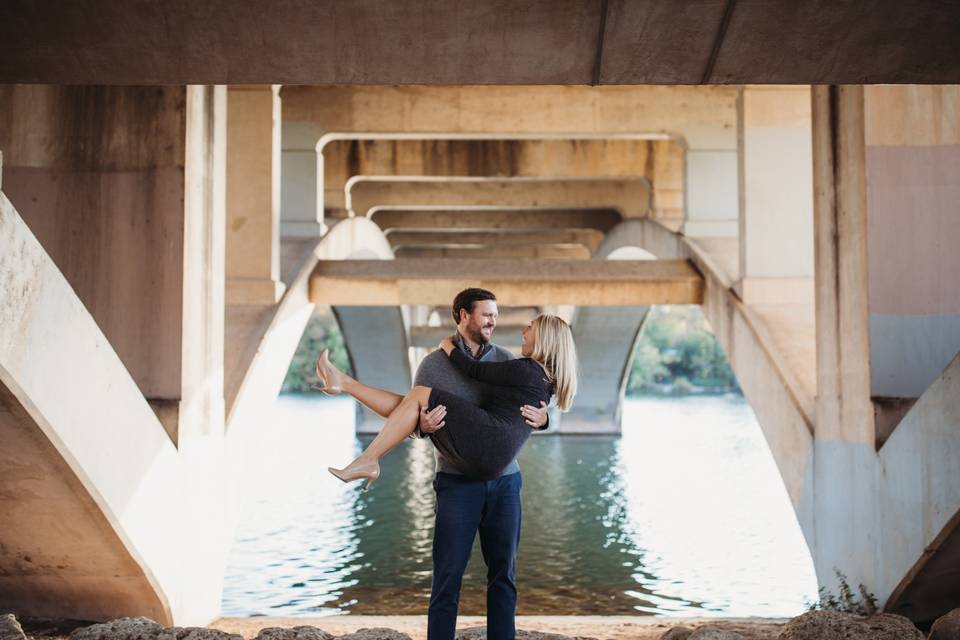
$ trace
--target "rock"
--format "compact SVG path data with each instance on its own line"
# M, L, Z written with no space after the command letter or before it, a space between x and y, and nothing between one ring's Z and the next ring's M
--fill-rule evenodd
M0 640L26 640L26 637L19 623L13 614L0 615Z
M268 627L261 630L253 640L332 640L335 636L316 627L305 625L290 628Z
M164 631L164 627L158 623L146 617L129 618L127 617L76 629L69 636L69 640L156 640L160 633Z
M203 627L172 627L163 630L157 637L157 640L244 640L242 636L237 634L231 634L220 630Z
M518 629L516 635L516 640L596 640L592 638L575 637L552 633L522 630ZM456 640L486 640L486 626L467 628L456 633Z
M954 609L936 620L930 629L929 640L960 640L960 609Z
M660 640L687 640L693 632L693 629L681 626L677 626L670 629L661 636Z
M103 623L77 629L70 634L70 640L244 640L242 636L204 627L174 627L166 628L150 619L143 617L136 618L122 618ZM317 638L316 640L328 640L328 638ZM315 640L311 638L303 640Z
M393 629L377 627L378 628L362 628L353 633L338 636L336 640L412 640L410 636L406 634Z
M913 624L910 620L902 616L890 614L882 614L866 617L831 611L810 611L793 619L785 625L777 639L782 640L824 640L836 638L847 640L924 640L924 636Z
M687 640L745 640L744 636L736 632L707 626L696 629L688 636Z

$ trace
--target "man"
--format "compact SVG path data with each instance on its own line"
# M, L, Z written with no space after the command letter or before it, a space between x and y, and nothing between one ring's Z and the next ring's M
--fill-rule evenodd
M520 498L521 474L515 459L497 479L486 481L463 476L435 448L437 471L433 484L436 494L436 516L433 546L433 581L428 616L428 640L454 640L462 578L467 566L475 536L479 533L484 560L487 566L487 637L491 640L514 640L517 594L515 582L515 564L520 532L521 510ZM496 299L492 292L472 287L460 292L454 299L452 313L458 328L454 340L457 347L478 360L496 362L514 358L512 353L490 342L498 314ZM482 403L484 395L496 390L459 372L442 351L437 350L425 357L415 375L415 384L442 389L478 404ZM445 407L439 406L430 412L421 411L418 435L422 437L444 427ZM542 402L539 408L527 405L519 409L531 428L541 429L547 426L547 406Z

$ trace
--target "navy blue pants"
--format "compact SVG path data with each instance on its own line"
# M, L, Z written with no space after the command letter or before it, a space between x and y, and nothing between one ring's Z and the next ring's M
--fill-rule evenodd
M433 580L428 616L428 640L454 640L462 580L476 535L479 531L482 552L487 568L487 640L514 640L517 596L515 570L521 518L521 474L517 472L492 480L477 480L454 474L437 473L433 484L436 492L436 518L433 542Z

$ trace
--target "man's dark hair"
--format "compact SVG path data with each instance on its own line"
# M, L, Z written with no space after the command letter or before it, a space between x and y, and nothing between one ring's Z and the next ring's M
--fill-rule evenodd
M468 288L458 293L453 302L452 313L455 324L459 324L460 320L460 311L465 309L468 315L472 313L474 306L477 301L486 300L496 301L496 297L491 291L480 288Z

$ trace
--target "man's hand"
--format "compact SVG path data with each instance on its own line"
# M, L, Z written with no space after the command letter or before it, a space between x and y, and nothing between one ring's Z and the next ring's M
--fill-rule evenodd
M445 426L446 406L439 405L429 412L425 408L421 408L419 422L419 429L423 434L428 435L433 433Z
M537 429L541 429L548 423L548 417L547 404L541 400L539 408L528 405L521 406L521 413L525 419L526 423L533 428Z

